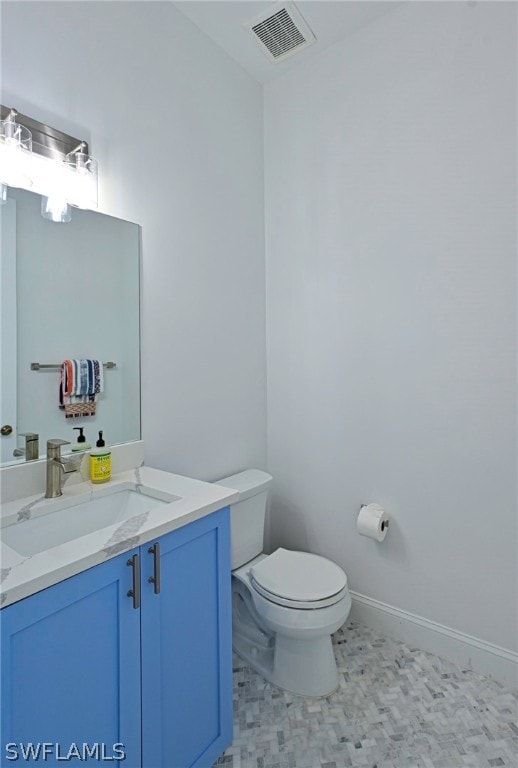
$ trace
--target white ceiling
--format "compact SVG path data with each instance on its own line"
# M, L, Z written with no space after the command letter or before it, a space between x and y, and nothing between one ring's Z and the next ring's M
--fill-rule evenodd
M262 51L253 33L243 25L265 11L280 8L284 3L266 2L251 0L179 0L175 6L244 68L259 82L266 83L285 73L301 62L309 58L391 10L400 3L393 0L298 0L295 4L316 37L316 43L276 63L272 63Z

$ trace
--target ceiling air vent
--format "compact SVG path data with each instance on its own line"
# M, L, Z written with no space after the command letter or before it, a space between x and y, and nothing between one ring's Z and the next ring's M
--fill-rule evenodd
M316 39L301 15L292 3L279 3L267 11L244 25L251 30L264 53L273 62L277 62L309 45L313 44Z

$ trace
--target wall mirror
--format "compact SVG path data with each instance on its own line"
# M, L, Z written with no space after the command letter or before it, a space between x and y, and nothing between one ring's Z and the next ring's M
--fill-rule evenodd
M72 209L72 222L60 224L44 219L40 214L41 197L21 189L9 189L7 202L0 207L1 327L1 465L26 461L25 455L17 458L13 453L25 448L24 432L39 433L39 458L45 458L47 439L59 437L76 443L78 433L73 427L83 427L87 442L94 446L99 429L103 431L107 446L140 439L140 232L138 225L89 210ZM95 415L67 418L59 406L60 363L67 358L90 358L115 363L115 367L104 369L104 390L97 398Z

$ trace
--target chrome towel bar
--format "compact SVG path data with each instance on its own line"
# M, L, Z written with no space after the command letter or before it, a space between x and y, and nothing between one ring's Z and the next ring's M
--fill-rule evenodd
M35 371L43 369L53 369L58 370L61 368L61 364L42 364L38 362L32 362L30 366L31 370ZM116 368L116 362L109 361L102 364L104 368L111 369Z

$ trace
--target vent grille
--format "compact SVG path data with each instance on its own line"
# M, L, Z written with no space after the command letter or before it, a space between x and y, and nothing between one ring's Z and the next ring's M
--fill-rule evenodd
M252 31L258 36L261 41L268 49L273 57L277 58L307 41L292 20L285 8L252 27Z
M255 19L247 25L256 36L265 54L273 61L277 61L294 52L313 43L315 39L314 35L293 5L289 3L276 8L275 13L270 9L267 14Z

